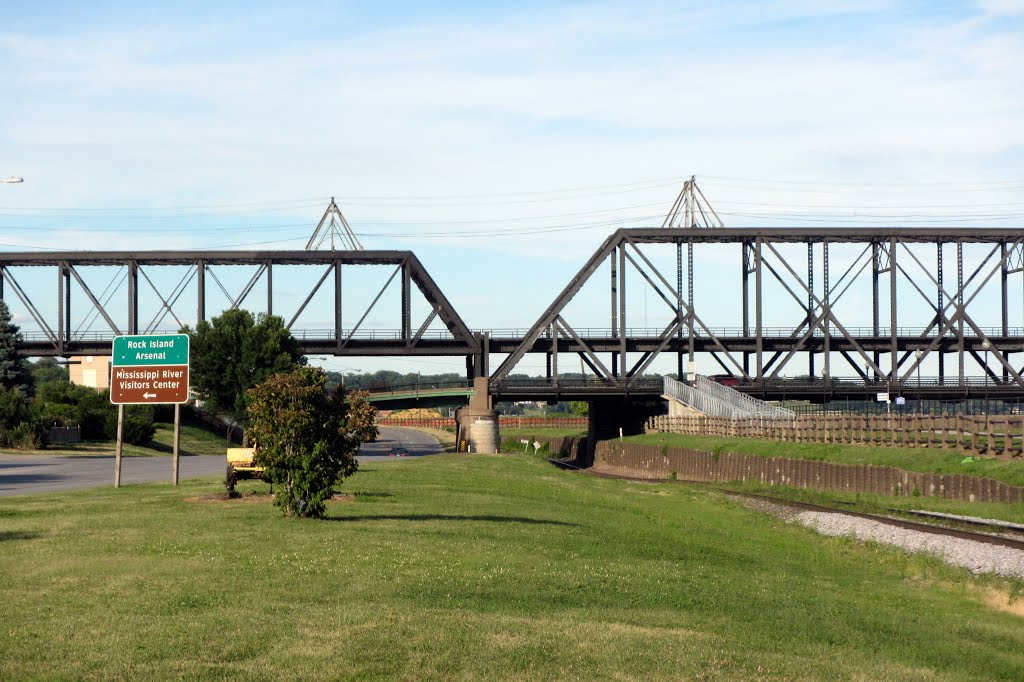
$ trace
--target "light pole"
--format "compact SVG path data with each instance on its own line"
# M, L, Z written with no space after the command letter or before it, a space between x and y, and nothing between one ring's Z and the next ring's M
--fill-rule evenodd
M983 340L981 347L985 352L984 374L985 378L984 405L985 414L987 415L989 410L988 381L989 372L988 368L989 356L989 352L992 346L991 342L987 338Z
M917 397L919 409L919 413L923 413L922 405L921 386L921 370L920 361L924 354L923 350L918 349L914 352L917 363L917 382L918 392Z
M7 184L14 184L23 182L23 177L13 176L6 178L0 179L0 183Z

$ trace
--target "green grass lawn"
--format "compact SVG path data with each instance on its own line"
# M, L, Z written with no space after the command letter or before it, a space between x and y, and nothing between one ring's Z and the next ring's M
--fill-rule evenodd
M185 455L225 455L226 447L226 438L212 433L199 427L182 424L180 432L180 454ZM93 441L74 444L62 444L49 447L45 450L31 451L4 449L0 451L9 454L82 455L112 455L115 451L117 442L113 441ZM125 443L123 447L123 456L164 456L173 454L173 424L155 423L156 431L152 440L144 445L133 445Z
M1017 458L1013 461L990 458L978 458L964 463L965 455L952 449L883 447L852 445L788 443L756 439L656 433L625 437L625 441L659 446L678 447L720 452L731 452L768 457L786 457L849 464L867 464L898 467L909 471L939 473L959 473L977 476L986 476L1018 486L1024 486L1024 458Z
M179 488L157 484L0 500L0 604L0 679L77 678L340 678L434 680L467 679L960 679L1024 679L1024 620L999 607L1020 583L972 578L933 559L827 537L752 512L713 489L681 484L637 484L559 471L536 457L440 455L407 462L368 465L343 486L349 497L330 504L328 521L285 520L263 495L223 501L219 481L187 482ZM247 481L243 490L263 491L263 484Z

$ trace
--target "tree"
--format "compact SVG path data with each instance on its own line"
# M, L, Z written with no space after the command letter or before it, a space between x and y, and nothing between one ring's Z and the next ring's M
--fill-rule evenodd
M323 516L326 501L332 494L332 487L357 470L356 454L361 441L359 419L348 411L342 391L326 392L326 374L318 368L300 367L291 372L275 375L248 391L249 434L255 445L254 463L264 468L264 476L275 485L275 504L283 508L285 515L317 518Z
M20 388L27 392L32 386L31 376L17 352L18 347L22 342L21 334L18 326L14 324L8 307L4 301L0 298L0 386L7 388Z
M571 401L569 405L572 413L578 416L586 416L589 412L589 403L585 401Z
M347 426L354 433L361 443L375 441L380 431L376 425L377 409L368 400L369 394L365 391L354 391L348 394L347 407Z
M282 318L263 314L256 318L247 310L232 309L209 321L200 321L194 331L186 327L181 331L190 335L190 367L192 387L211 412L243 416L246 411L246 391L278 373L290 371L305 362L300 346L285 327Z
M0 447L8 447L20 449L36 449L42 447L44 440L43 429L41 423L32 412L30 399L26 395L22 387L9 388L4 386L0 386Z
M43 357L37 361L28 365L32 378L33 384L37 387L46 382L51 381L69 381L69 373L67 367L61 365L54 357Z

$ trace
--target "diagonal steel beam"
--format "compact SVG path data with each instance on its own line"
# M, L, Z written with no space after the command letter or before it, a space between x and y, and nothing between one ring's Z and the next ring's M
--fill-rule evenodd
M404 265L411 281L415 282L419 290L429 304L436 307L438 315L455 339L462 341L468 350L475 352L479 351L480 343L439 287L415 255L410 252L405 260Z
M290 330L292 326L303 311L315 295L325 280L335 269L334 264L330 264L324 272L316 284L304 300L289 322L286 326L286 329Z
M624 231L620 229L608 237L534 324L526 334L522 343L501 364L491 376L491 381L499 381L505 378L518 363L534 346L546 329L549 329L554 319L603 263L610 253L621 244ZM620 283L620 296L624 294L624 285ZM623 330L623 343L625 343L625 335Z
M207 266L206 265L205 270L210 275L221 290L224 295L229 302L233 300L230 294L211 267Z
M121 285L129 277L129 270L121 266L97 298L101 300L101 304L104 308ZM77 329L73 332L70 331L70 322L69 325L69 340L76 340L83 339L90 329L94 321L100 315L99 310L94 307L85 316Z
M867 354L856 340L835 316L829 308L827 312L827 317L836 327L846 339L873 369L880 374L884 374L880 368ZM764 242L769 250L773 252L792 275L799 280L799 276L795 272L789 264L778 252L770 242ZM820 299L801 282L801 284L818 307L824 311L826 308L825 303Z
M418 342L434 319L438 317L439 308L435 305L430 313L422 324L418 329L414 336L410 339L409 346L414 346Z
M121 335L121 331L117 325L112 320L101 303L96 298L89 287L84 281L73 264L68 264L67 269L79 284L87 296L115 334Z
M631 378L643 372L665 348L679 329L682 327L683 321L676 316L659 337L661 341L658 347L653 351L646 351L627 374L627 379Z
M587 354L600 369L602 378L611 378L611 372L601 362L597 355L593 350L559 314L555 320L556 326L566 333L578 344L583 348L583 352Z
M945 324L932 342L919 358L915 359L900 381L906 381L927 355L935 349L947 330L956 321L961 321L971 327L979 337L991 344L990 339L984 334L979 326L967 315L966 310L995 274L1003 268L1009 256L1009 252L1005 251L968 299L962 303L958 302L962 297L970 283L979 275L992 256L1001 250L998 243L952 297L939 284L926 269L925 273L946 297L949 301L936 317L942 318L946 310L954 306L957 310L956 314ZM1020 374L1010 365L1002 353L997 351L996 356L1000 362L1016 380L1020 384L1024 384ZM1024 243L1024 240L1018 239L1013 242L1013 246ZM931 325L922 336L926 335L932 329Z
M267 272L267 264L265 263L258 268L238 296L232 303L231 309L236 309L243 302L264 272Z
M691 304L679 297L678 301L680 306L685 310L684 320L696 322L710 339L711 338L744 377L748 376L742 365L725 347L721 341L694 311ZM633 247L636 252L668 289L672 291L672 286L634 243L625 237L624 242ZM637 269L650 283L650 280L642 269ZM676 306L670 303L673 312L677 312Z
M1002 262L995 264L970 297L961 304L956 297L949 299L947 304L943 307L941 317L945 317L945 311L951 308L955 308L956 312L945 320L940 329L919 358L915 357L914 361L908 369L901 381L906 381L927 355L936 349L945 335L958 321L962 321L965 309L977 296L988 282L1002 267ZM957 297L962 296L969 282L974 279L974 275L957 290ZM989 260L991 254L979 267L975 274L979 272ZM1019 380L1020 374L1014 372ZM961 341L964 336L960 335Z
M400 263L396 268L364 312L362 316L350 332L340 347L345 347L351 340L355 334L387 289L398 273L402 272L404 266ZM330 267L324 277L333 269Z
M26 307L40 328L47 336L49 340L57 351L62 350L59 336L46 322L44 318L22 288L8 268L0 268L0 274L6 282L10 284L18 297Z
M159 290L142 267L140 264L138 270L162 303L162 313L156 314L147 329L147 332L156 329L168 312L170 313L177 323L180 330L184 325L174 312L172 307L172 303L165 299ZM194 266L189 266L189 268L172 290L171 297L175 302L180 295L179 290L183 291L196 271Z

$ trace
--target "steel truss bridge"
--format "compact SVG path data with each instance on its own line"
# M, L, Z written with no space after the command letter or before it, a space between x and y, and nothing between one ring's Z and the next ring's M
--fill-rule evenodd
M683 375L698 356L709 359L739 380L739 389L767 398L864 398L879 393L948 400L984 397L1024 401L1024 229L959 228L641 228L620 230L609 236L529 329L472 330L463 320L412 251L145 251L0 253L0 295L17 314L25 340L19 351L26 356L108 355L112 335L169 331L238 306L281 315L307 354L346 356L464 356L467 379L486 376L495 399L588 399L612 396L656 396L661 387L648 377L659 358L672 357L671 370ZM383 285L353 308L344 296L363 265L384 268ZM528 353L545 355L545 377L517 380L514 368ZM654 302L656 325L638 323L639 292ZM328 307L334 324L308 323L311 309ZM592 304L583 313L576 305L585 295ZM281 290L287 288L293 300L285 307ZM503 358L492 371L490 356ZM367 322L387 315L388 324Z

